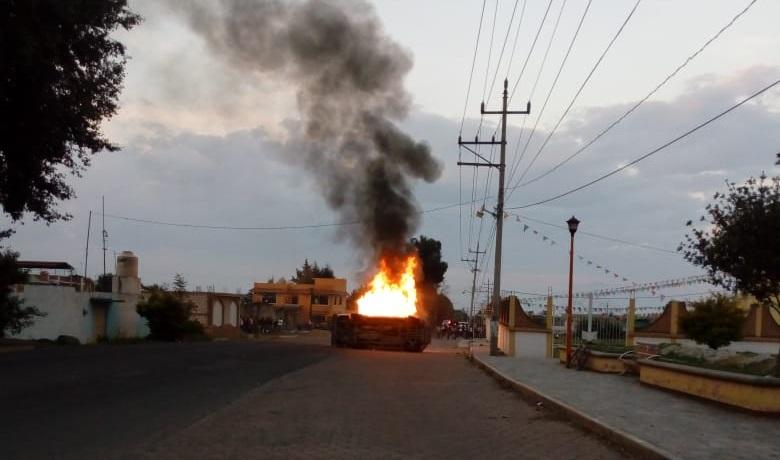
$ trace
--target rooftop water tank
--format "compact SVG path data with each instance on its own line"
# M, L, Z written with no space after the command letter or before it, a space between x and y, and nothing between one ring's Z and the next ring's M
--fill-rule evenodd
M138 278L138 258L132 251L124 251L117 256L117 276L122 277L127 277Z

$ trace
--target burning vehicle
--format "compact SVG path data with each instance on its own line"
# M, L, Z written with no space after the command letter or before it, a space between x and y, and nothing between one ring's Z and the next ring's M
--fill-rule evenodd
M401 349L420 353L430 342L431 337L430 330L422 319L418 318L416 280L420 263L416 253L404 256L386 256L381 259L379 269L369 283L366 291L357 301L358 313L338 315L334 319L332 324L331 345L336 347Z
M430 331L423 321L418 318L411 316L403 318L393 317L374 317L357 314L342 314L334 318L331 339L332 346L341 347L364 348L399 349L414 352L421 352L430 342L431 336Z

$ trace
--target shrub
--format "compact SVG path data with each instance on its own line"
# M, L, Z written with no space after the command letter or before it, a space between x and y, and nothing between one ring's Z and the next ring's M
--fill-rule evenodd
M195 321L190 320L191 312L195 305L176 295L158 288L153 290L148 298L137 305L138 314L147 319L150 332L149 338L154 340L173 341L196 338L203 335L203 328Z
M73 346L77 346L82 344L79 339L73 336L67 335L59 335L56 340L56 343L60 345Z
M704 343L713 349L729 345L733 341L740 340L742 336L742 327L746 317L745 313L738 307L735 298L720 294L716 294L712 297L693 303L694 310L682 314L680 326L687 336L700 344Z
M17 267L17 259L19 254L10 250L0 251L0 338L4 337L6 333L17 334L23 329L32 325L36 316L41 317L47 315L33 306L24 306L24 301L13 294L13 289L16 284L25 284L28 279L27 273Z

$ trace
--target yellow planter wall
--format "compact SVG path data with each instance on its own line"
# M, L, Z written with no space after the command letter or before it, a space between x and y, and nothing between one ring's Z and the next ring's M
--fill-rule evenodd
M780 379L776 379L778 384L768 385L750 384L750 380L760 380L762 377L749 377L738 379L718 378L716 374L728 374L716 371L710 372L697 372L698 370L689 371L678 369L688 367L662 363L648 363L640 361L640 381L646 384L668 389L759 412L772 413L780 413Z

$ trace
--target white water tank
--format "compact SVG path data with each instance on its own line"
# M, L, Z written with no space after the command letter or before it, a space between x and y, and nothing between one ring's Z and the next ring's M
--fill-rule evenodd
M139 263L138 258L132 251L124 251L117 256L117 262L116 275L119 277L123 277L138 278L138 265Z

